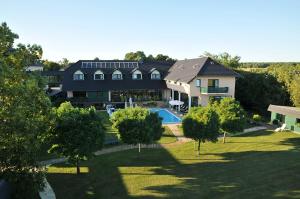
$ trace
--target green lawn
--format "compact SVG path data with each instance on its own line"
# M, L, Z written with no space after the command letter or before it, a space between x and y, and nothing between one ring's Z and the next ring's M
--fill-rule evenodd
M116 130L112 128L112 123L110 122L108 113L105 111L98 111L98 112L102 119L103 123L106 128L108 132L117 133L117 132Z
M192 142L161 149L145 149L139 154L136 149L127 151L104 155L82 164L83 175L75 175L75 167L63 164L50 167L48 171L48 179L56 194L58 199L79 198L157 198L161 197L168 198L271 198L300 198L300 135L289 133L274 133L269 130L226 139L229 143L203 143L200 157L195 155Z
M158 142L158 143L163 144L168 144L176 142L177 140L173 133L172 132L169 128L169 127L166 126L165 125L163 134L161 138Z

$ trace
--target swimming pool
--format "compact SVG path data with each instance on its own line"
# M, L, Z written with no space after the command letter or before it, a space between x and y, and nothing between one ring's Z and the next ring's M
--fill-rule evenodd
M181 121L181 119L169 111L169 110L161 108L151 108L149 109L152 113L153 112L159 113L158 114L162 119L163 117L162 123L165 124L180 123Z

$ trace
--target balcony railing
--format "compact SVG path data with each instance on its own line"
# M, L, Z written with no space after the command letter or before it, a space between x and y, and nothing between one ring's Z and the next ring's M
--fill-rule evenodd
M201 87L200 90L202 94L217 93L228 93L229 88L227 87Z

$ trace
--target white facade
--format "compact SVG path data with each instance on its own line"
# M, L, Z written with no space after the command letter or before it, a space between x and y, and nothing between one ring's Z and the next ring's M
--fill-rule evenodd
M199 76L195 78L189 83L170 81L172 80L166 80L167 86L170 89L174 91L178 91L180 97L180 93L184 93L188 95L189 101L189 108L191 105L191 98L193 97L197 97L198 99L198 105L205 106L207 105L211 96L214 97L234 97L235 93L235 84L236 78L231 76L230 77L224 76ZM214 90L217 90L217 92L213 92L213 89L208 91L208 81L210 80L218 80L218 87ZM199 81L196 80L200 80L201 84L202 85L199 85Z

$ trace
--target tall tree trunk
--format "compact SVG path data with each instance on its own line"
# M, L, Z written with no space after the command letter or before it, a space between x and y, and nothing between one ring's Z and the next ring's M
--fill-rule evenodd
M79 160L77 158L76 161L76 165L77 171L77 175L80 174Z
M224 132L223 137L223 145L226 141L226 132Z
M200 157L200 145L201 141L199 139L198 141L198 154Z

